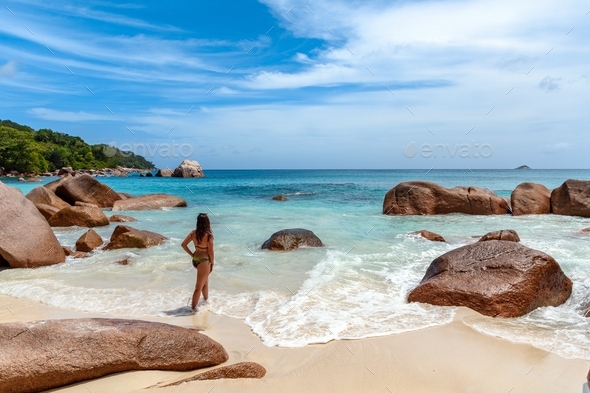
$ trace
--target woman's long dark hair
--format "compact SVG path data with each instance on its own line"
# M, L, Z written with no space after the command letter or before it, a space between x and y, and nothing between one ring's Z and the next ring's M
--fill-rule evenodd
M200 213L197 218L196 230L196 234L197 242L201 242L203 238L206 234L212 236L212 233L210 225L210 221L208 215L205 213Z

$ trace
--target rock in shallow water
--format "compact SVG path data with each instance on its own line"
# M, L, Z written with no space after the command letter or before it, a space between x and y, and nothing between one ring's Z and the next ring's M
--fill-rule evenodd
M94 230L90 229L79 238L75 243L76 247L76 251L86 252L90 252L96 248L102 246L103 242L102 238Z
M187 203L185 199L165 194L152 194L143 196L124 199L114 202L112 210L115 211L130 211L135 210L135 211L160 209L164 207L186 207Z
M4 393L25 393L42 391L115 373L132 370L162 370L185 371L218 365L228 360L228 354L220 344L195 330L160 323L132 320L110 319L70 319L68 320L52 320L23 323L10 323L0 324L0 391Z
M529 182L525 182L518 185L513 191L510 199L511 203L512 213L515 216L530 214L549 214L551 211L551 192L543 185Z
M487 316L516 317L521 316L539 307L560 305L568 299L572 290L572 282L563 272L558 264L551 256L510 241L489 240L461 247L444 254L433 261L419 285L409 293L408 301L426 303L443 306L466 306Z
M114 202L122 198L110 187L98 181L90 175L85 174L67 178L60 183L55 190L55 194L73 206L77 201L95 204L101 208L108 207L112 207Z
M49 225L53 227L66 227L70 226L89 227L105 226L109 224L108 218L100 208L83 206L69 206L69 207L62 209L53 215L48 221Z
M590 217L590 181L576 180L568 179L559 187L553 190L551 194L551 210L554 214L574 216Z
M446 188L434 183L421 181L401 182L389 191L384 198L382 213L389 215L429 215L459 213L479 215L505 214L509 213L508 203L501 197L486 189L475 187L462 187Z
M426 239L431 241L442 242L446 242L446 241L441 235L425 230L420 230L422 231L413 232L413 234L418 235Z
M129 216L114 214L116 215L112 215L109 219L109 222L133 222L138 221L134 218Z
M310 230L296 228L294 229L287 229L276 232L267 240L263 244L261 248L264 249L268 249L272 251L277 251L294 250L301 246L316 247L322 247L323 244L319 238Z
M164 242L167 238L159 234L150 231L140 230L123 225L118 225L111 236L110 241L104 248L106 250L125 248L146 248L158 245Z
M205 177L201 166L197 161L191 160L184 160L173 172L171 176L173 177L192 178L198 178Z
M516 231L512 230L501 230L497 231L490 232L482 236L478 241L480 242L494 240L499 240L516 242L520 242L520 239Z

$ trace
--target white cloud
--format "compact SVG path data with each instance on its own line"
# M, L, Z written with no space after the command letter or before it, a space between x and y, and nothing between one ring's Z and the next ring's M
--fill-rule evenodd
M44 108L31 108L30 113L35 117L46 120L70 122L93 121L116 121L121 119L114 116L94 114L81 111L77 112L61 111Z
M11 78L16 74L17 70L17 62L13 60L9 60L5 65L0 66L0 78Z
M560 88L560 84L561 78L553 78L549 76L546 76L545 78L541 80L539 84L539 88L547 92L551 92L558 91Z

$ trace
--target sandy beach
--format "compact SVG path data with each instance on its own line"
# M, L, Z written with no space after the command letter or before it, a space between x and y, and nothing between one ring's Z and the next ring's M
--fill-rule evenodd
M229 364L244 361L258 362L268 370L264 379L197 381L169 387L161 387L202 372L207 369L190 372L172 372L146 371L122 373L54 390L54 392L163 392L192 392L199 391L232 392L238 390L244 392L359 392L363 391L380 392L516 392L581 392L590 362L576 359L566 359L552 353L527 345L514 343L479 333L465 324L464 319L480 315L468 309L460 309L452 323L439 327L388 336L355 340L333 341L328 343L297 348L265 347L241 320L205 312L192 316L168 318L146 318L150 320L198 329L222 344L230 355ZM4 307L0 312L0 323L46 319L94 317L110 317L106 315L81 313L52 307L36 302L0 295L0 300Z

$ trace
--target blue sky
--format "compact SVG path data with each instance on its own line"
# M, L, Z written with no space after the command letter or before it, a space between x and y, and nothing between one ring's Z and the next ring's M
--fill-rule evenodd
M512 168L525 163L534 168L588 168L590 101L590 5L587 1L557 2L553 1L519 2L505 0L363 1L318 0L308 3L292 0L231 1L211 0L162 2L56 1L5 1L0 11L0 118L80 136L90 143L107 143L146 154L157 166L176 166L185 156L200 161L205 169L254 168Z

